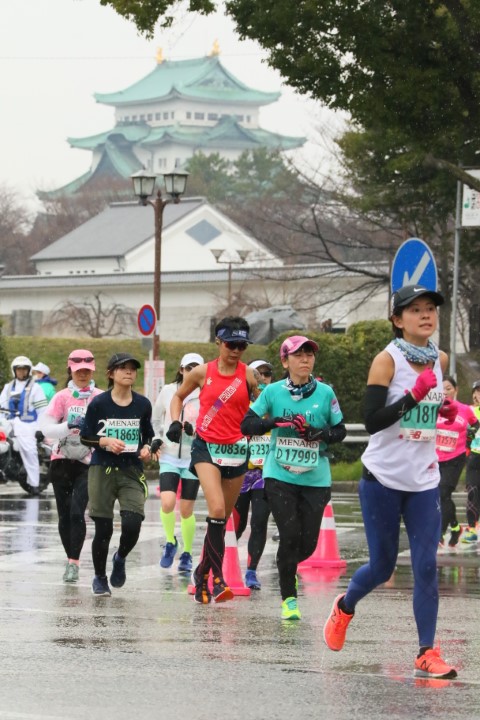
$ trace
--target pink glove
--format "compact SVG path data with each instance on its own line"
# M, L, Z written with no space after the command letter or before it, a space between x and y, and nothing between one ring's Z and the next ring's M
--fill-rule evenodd
M437 386L437 379L435 374L431 368L427 368L418 375L415 385L410 391L413 397L416 401L418 403L427 396L429 391Z
M303 435L307 426L307 424L306 420L304 416L300 414L296 414L292 419L292 424L295 430L301 435Z
M455 400L451 400L447 398L442 405L439 410L439 415L446 419L446 423L444 424L450 425L454 422L458 413L458 404Z

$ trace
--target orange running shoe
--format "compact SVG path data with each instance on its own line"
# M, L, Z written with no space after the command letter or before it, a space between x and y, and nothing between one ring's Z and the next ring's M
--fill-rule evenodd
M415 666L414 677L452 679L457 676L457 672L453 667L446 664L440 656L440 647L429 649L423 654L415 659Z
M213 598L215 603L224 602L233 599L234 595L231 589L225 583L222 578L218 577L214 577L213 582Z
M324 626L323 634L326 645L333 651L340 651L343 647L345 641L346 633L349 624L354 615L345 613L338 607L338 603L346 594L341 594L336 597L333 603L331 613Z

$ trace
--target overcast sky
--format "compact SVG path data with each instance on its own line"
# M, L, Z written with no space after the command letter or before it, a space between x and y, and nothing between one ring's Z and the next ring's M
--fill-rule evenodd
M113 9L102 7L98 0L1 0L0 8L0 94L2 109L0 141L0 182L16 189L26 198L33 198L35 190L56 188L74 179L90 168L90 152L70 148L66 137L84 137L113 127L113 108L97 104L92 95L96 92L111 92L124 89L154 69L157 48L162 47L166 59L181 59L209 54L215 39L219 42L223 64L242 81L260 90L282 90L283 96L279 104L263 108L261 119L264 128L292 135L312 136L312 117L321 110L311 101L298 96L282 84L280 76L263 62L264 54L254 42L240 42L234 32L232 23L220 14L207 18L183 14L171 29L159 32L151 42L138 35L135 26L117 15Z

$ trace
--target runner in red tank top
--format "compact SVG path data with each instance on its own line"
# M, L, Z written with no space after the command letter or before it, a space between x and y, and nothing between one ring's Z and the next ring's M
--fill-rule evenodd
M223 579L222 568L225 549L225 526L240 492L247 466L248 444L240 429L240 424L249 406L251 392L257 393L257 384L253 371L239 360L249 344L249 324L241 317L228 317L221 320L215 328L216 343L219 347L219 356L215 361L195 367L184 379L182 384L173 397L170 407L172 422L166 437L177 443L183 428L179 420L184 399L196 388L200 387L200 409L196 426L196 436L192 444L191 469L198 476L208 507L207 530L204 543L202 558L193 575L196 602L206 604L212 600L208 584L210 570L213 578L213 596L215 603L231 599L234 595Z

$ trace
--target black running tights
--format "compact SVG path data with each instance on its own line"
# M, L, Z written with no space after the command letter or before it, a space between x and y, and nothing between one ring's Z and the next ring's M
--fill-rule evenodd
M100 517L91 517L95 524L95 534L92 543L92 557L95 573L96 575L105 576L110 541L113 533L113 519ZM121 511L121 533L118 551L119 557L126 558L136 544L138 540L143 519L141 514L129 511Z

